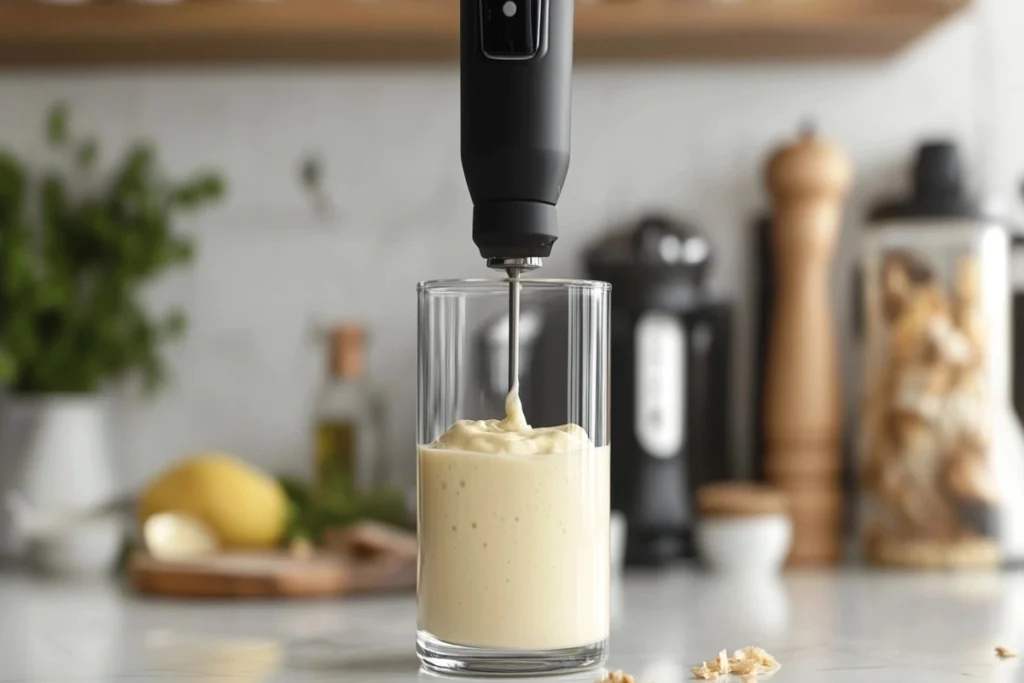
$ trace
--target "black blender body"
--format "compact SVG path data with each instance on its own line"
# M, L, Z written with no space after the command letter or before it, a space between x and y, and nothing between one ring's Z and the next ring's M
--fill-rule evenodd
M558 235L556 207L568 169L570 154L570 114L574 3L567 0L461 0L461 143L463 170L474 205L473 238L482 256L500 267L509 260L547 258Z
M702 235L671 220L655 216L643 220L635 230L611 237L592 248L586 258L589 276L610 282L613 287L611 334L611 430L614 435L611 463L611 505L627 517L627 563L631 565L661 565L692 554L693 494L699 485L728 476L730 398L729 394L732 309L727 302L714 301L704 292L703 281L710 263L710 246Z

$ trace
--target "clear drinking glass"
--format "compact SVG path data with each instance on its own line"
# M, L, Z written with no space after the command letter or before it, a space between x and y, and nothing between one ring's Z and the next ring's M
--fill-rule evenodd
M508 280L430 281L419 285L418 394L418 653L423 666L434 671L525 675L580 670L598 666L605 660L609 625L609 457L608 410L610 285L601 282L521 279L519 390L526 419L535 428L578 424L587 434L566 451L510 455L502 445L496 452L474 452L471 445L435 447L431 445L460 420L504 419L508 377Z

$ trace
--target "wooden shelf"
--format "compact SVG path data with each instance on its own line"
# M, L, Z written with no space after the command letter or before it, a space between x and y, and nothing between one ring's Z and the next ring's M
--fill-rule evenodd
M452 60L458 55L458 0L278 0L263 2L236 0L185 0L178 4L143 4L99 0L81 5L52 5L33 0L0 1L0 61L5 67L42 64L71 65L169 63L384 61ZM741 0L733 3L695 0L610 0L577 5L576 52L578 60L868 58L894 54L971 0Z

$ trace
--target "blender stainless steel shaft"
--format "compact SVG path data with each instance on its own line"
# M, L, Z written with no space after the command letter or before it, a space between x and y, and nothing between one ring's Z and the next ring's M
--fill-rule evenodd
M523 272L528 272L541 266L540 259L509 259L500 266L488 264L491 268L504 267L509 282L509 302L508 313L509 317L508 338L508 351L509 355L508 368L508 386L510 392L518 387L520 349L519 344L519 330L521 290L520 278Z
M508 268L507 273L509 280L509 341L508 384L510 393L518 388L519 367L519 334L518 330L520 315L520 299L521 289L519 280L520 272L517 268Z
M570 115L574 4L571 0L461 0L461 142L463 170L474 205L473 238L489 268L504 270L509 277L509 386L514 389L518 376L518 318L521 274L540 267L557 239L557 204L568 169L570 154Z

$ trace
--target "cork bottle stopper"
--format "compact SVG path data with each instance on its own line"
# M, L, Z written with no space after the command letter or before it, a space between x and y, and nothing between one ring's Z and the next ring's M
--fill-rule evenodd
M788 510L787 498L783 492L771 486L752 482L733 481L713 483L702 486L696 493L697 512L703 517L719 517L752 516L786 514Z
M363 376L364 368L366 332L362 326L355 324L343 324L331 328L328 333L328 362L331 375L336 378L350 380L358 379Z

